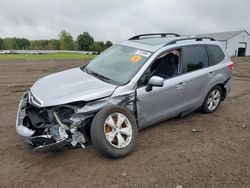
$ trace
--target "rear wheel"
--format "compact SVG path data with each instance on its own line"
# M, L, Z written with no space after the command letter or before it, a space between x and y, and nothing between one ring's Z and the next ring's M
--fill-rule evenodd
M138 133L137 125L134 117L129 111L124 108L116 106L112 106L114 107L109 107L104 109L97 113L92 122L91 129L91 136L93 143L93 145L98 151L106 156L113 157L121 157L129 154L134 149L135 145L136 138Z
M220 86L215 86L215 87L211 89L207 95L205 100L203 104L203 111L206 113L214 113L212 112L216 111L220 104L222 97L222 90Z

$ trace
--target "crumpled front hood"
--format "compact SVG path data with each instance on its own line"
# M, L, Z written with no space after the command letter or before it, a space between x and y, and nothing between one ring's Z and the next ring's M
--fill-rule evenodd
M73 102L78 101L89 101L109 96L113 93L117 86L107 83L94 77L83 71L79 68L75 68L61 72L55 73L40 79L31 87L31 92L34 97L40 102L42 107L59 105Z

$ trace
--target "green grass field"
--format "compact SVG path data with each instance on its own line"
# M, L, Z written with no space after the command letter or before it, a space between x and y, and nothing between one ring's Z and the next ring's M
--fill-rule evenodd
M40 55L32 54L34 55L26 54L0 54L0 61L9 60L32 60L30 61L38 60L36 61L45 60L85 60L92 59L97 56L96 55L92 55L75 53L53 53L49 54Z

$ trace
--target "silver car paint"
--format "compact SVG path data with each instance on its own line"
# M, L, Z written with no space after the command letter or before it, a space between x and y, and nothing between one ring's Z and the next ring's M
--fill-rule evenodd
M79 68L75 68L69 70L49 75L37 81L31 88L32 95L41 102L41 107L53 106L63 104L65 104L77 101L89 101L109 96L111 95L117 86L107 83L96 78L84 72Z
M183 82L184 80L181 75L180 77L176 77L171 79L165 80L164 85L163 87L153 87L153 90L149 92L146 91L146 86L137 89L137 107L138 121L140 128L146 127L148 126L164 120L177 114L182 111L185 94L186 89L185 86L177 88L178 83L182 81Z
M135 48L141 49L146 51L155 52L160 49L166 44L171 41L176 39L175 37L169 37L165 38L160 38L160 41L159 38L146 38L142 40L138 41L129 40L123 41L118 44L128 46ZM156 41L154 45L149 45L149 42L153 42L151 41ZM184 38L186 37L180 37L178 39ZM157 41L158 39L158 43Z

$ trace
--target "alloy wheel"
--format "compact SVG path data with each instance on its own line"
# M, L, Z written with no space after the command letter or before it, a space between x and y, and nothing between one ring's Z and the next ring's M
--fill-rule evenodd
M214 89L210 94L207 101L207 105L209 110L212 111L215 109L216 109L220 102L221 98L221 94L219 90L218 89Z
M114 147L120 149L127 147L130 143L132 139L132 127L130 122L126 116L120 113L114 113L110 115L109 115L105 121L104 128L104 130L105 136L110 145L111 144Z

